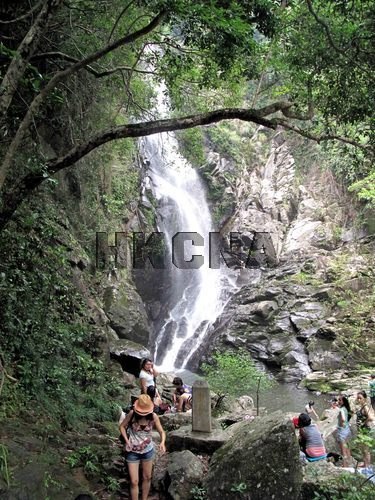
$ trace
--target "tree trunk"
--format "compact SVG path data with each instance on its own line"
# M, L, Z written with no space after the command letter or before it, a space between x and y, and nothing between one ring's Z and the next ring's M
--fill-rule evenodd
M49 0L45 2L41 2L42 7L36 19L23 39L17 50L16 54L11 61L0 86L0 119L2 123L5 120L8 109L17 90L20 82L28 65L28 62L35 51L40 41L41 37L47 26L49 21L64 0Z

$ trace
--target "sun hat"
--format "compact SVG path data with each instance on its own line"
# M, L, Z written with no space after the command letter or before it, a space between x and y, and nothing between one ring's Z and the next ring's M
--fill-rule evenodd
M134 410L137 414L142 415L147 415L153 412L154 409L154 405L149 395L145 394L141 394L135 402L134 405Z

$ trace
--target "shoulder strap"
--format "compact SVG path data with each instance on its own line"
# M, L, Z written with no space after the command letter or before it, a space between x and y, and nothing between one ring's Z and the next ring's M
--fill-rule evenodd
M134 418L134 411L132 408L129 412L130 415L131 413L131 416L127 425L128 428L132 423Z

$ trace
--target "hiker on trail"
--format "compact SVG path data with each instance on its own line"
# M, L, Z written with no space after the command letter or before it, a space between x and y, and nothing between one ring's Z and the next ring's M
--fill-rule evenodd
M139 375L141 392L143 394L147 394L147 390L150 386L154 386L156 391L155 396L161 397L156 388L156 378L158 374L156 370L153 365L153 361L147 358L141 361L141 367Z
M323 459L327 457L326 451L321 433L316 425L311 423L311 419L309 415L305 413L300 414L298 419L299 437L299 441L301 449L308 461L317 461Z
M356 401L359 407L359 408L356 412L356 418L358 431L362 434L368 435L370 434L375 435L375 418L374 411L371 406L365 391L359 391L357 395ZM370 467L371 460L371 456L370 451L368 446L362 444L363 460L363 464L358 465L366 468Z
M309 401L305 407L305 413L309 415L311 418L313 414L319 421L319 417L316 412L314 408L313 407L315 403L314 401Z
M172 384L175 386L175 390L172 397L173 397L173 404L176 408L177 407L177 403L178 397L181 395L176 391L182 388L184 393L186 393L190 395L192 394L192 387L188 385L183 383L183 380L179 377L175 377L173 380Z
M176 411L179 412L185 412L192 409L192 394L186 393L183 387L179 387L175 389L176 397Z
M142 485L141 500L147 500L151 484L153 463L155 454L154 444L152 438L152 431L154 426L159 433L161 441L159 447L161 453L165 453L165 433L161 425L159 418L154 412L154 406L149 396L145 394L141 394L134 404L133 408L127 415L120 425L120 431L125 441L126 459L128 467L130 479L131 500L139 500L139 465L142 464Z
M347 396L339 396L338 398L339 412L337 417L336 440L339 445L341 454L343 458L343 467L348 467L351 454L347 444L351 436L351 431L349 422L351 418L352 413Z

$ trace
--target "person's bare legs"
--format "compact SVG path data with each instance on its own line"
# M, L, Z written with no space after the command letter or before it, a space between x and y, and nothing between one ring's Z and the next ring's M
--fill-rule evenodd
M370 455L369 447L365 446L363 450L363 455L364 467L366 468L370 467L371 459L371 453Z
M142 492L141 499L143 500L147 500L151 485L152 473L153 464L153 460L151 460L146 462L142 462Z
M139 496L139 462L135 463L128 463L128 468L130 479L130 484L131 500L138 500ZM143 499L143 494L142 497Z
M351 456L351 454L346 441L345 442L341 442L339 443L340 447L340 451L342 456L343 456L343 467L348 467L349 465L349 460Z

